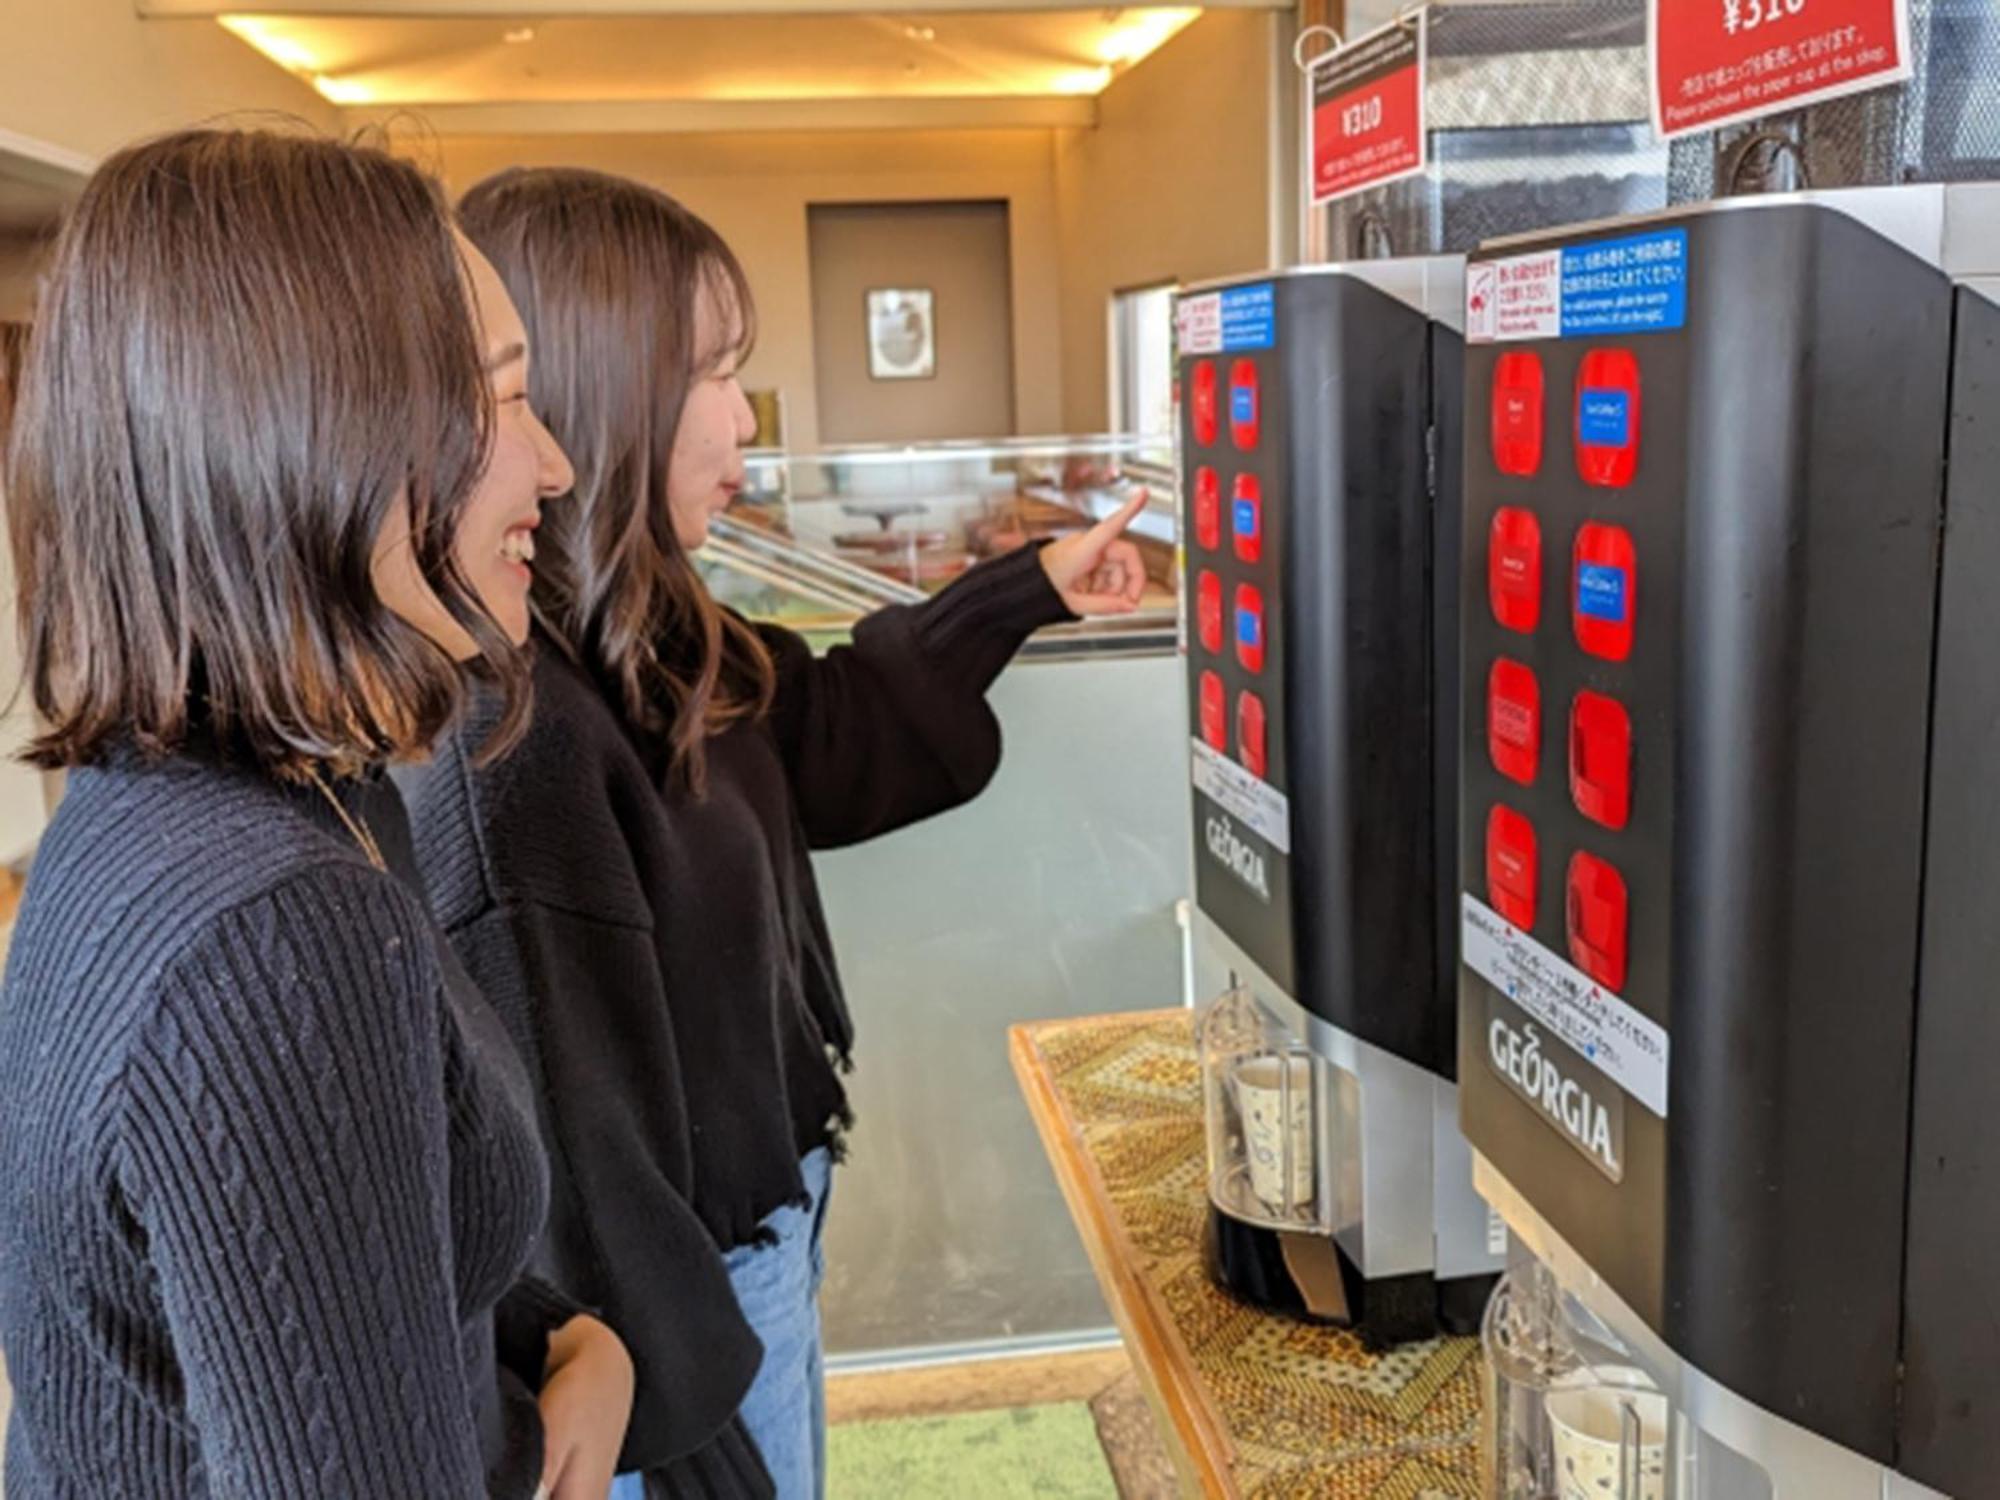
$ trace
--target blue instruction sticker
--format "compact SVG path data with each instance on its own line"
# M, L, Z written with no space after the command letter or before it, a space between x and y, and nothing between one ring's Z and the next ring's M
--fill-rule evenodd
M1687 315L1688 266L1687 233L1682 228L1564 248L1561 258L1560 317L1562 337L1676 330L1685 326Z
M1273 284L1267 282L1225 289L1221 293L1221 348L1223 352L1272 349L1275 345L1275 297Z
M1233 385L1231 389L1231 422L1238 426L1249 426L1256 421L1256 394L1253 388L1245 385Z
M1248 609L1238 609L1237 614L1237 638L1242 645L1254 647L1259 643L1261 634L1260 621L1256 612Z
M1609 565L1584 563L1578 567L1576 608L1579 615L1613 623L1624 623L1627 617L1627 573L1625 569Z
M1235 534L1242 536L1251 536L1257 532L1257 507L1255 502L1245 499L1237 499L1233 505L1233 525Z
M1631 445L1630 397L1627 391L1586 387L1580 392L1578 430L1579 440L1587 446L1622 449Z

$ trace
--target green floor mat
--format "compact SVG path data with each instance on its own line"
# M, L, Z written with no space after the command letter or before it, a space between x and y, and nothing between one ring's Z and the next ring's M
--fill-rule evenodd
M1117 1492L1087 1404L1075 1402L955 1415L839 1424L830 1428L828 1447L828 1500L928 1500L945 1495L954 1500L1116 1500Z

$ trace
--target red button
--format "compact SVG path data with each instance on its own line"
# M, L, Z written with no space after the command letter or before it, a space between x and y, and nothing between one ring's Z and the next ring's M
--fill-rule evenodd
M1191 401L1192 426L1197 444L1207 447L1214 444L1218 435L1219 412L1217 374L1212 360L1203 359L1196 364L1193 374Z
M1627 939L1628 901L1625 880L1611 864L1585 852L1578 852L1571 860L1568 873L1566 912L1569 951L1572 962L1596 983L1614 992L1622 991L1627 977Z
M1490 755L1498 772L1523 785L1532 784L1539 764L1541 709L1539 685L1531 669L1517 662L1502 658L1494 663L1489 676L1488 709L1488 741Z
M1489 596L1495 619L1502 626L1528 635L1538 627L1542 588L1542 544L1540 523L1533 513L1518 507L1501 507L1494 516L1489 538Z
M1198 633L1201 646L1211 654L1220 654L1223 648L1224 624L1224 607L1222 582L1214 573L1204 570L1199 576L1197 589Z
M1219 547L1221 534L1221 505L1219 479L1214 468L1203 465L1196 470L1194 490L1194 517L1196 540L1201 547L1212 551Z
M1641 395L1639 366L1632 352L1622 349L1596 349L1585 356L1577 378L1575 413L1576 452L1579 473L1589 484L1610 487L1628 486L1635 476L1639 452L1641 424Z
M1615 699L1585 690L1573 700L1569 739L1569 771L1571 794L1577 810L1591 820L1611 830L1622 830L1629 822L1631 798L1632 729L1629 711Z
M1235 555L1241 561L1255 563L1261 559L1262 525L1262 498L1260 481L1253 474L1238 475L1233 486L1231 513L1231 528Z
M1540 356L1523 350L1502 354L1495 364L1491 404L1491 439L1494 462L1503 473L1526 477L1537 473L1542 463L1545 402L1545 380Z
M1575 635L1581 649L1606 660L1624 661L1631 655L1636 597L1636 551L1630 535L1623 527L1588 522L1579 528L1573 550L1572 606Z
M1232 365L1229 390L1230 411L1229 418L1232 441L1238 449L1247 451L1255 448L1258 442L1261 422L1261 402L1256 365L1249 358L1239 358Z
M1494 910L1518 929L1531 930L1536 918L1538 878L1538 853L1535 829L1525 816L1503 805L1496 805L1489 814L1486 838L1487 899Z
M1266 645L1266 627L1263 596L1260 589L1253 585L1238 585L1235 597L1235 646L1237 660L1248 671L1258 673L1263 670Z
M1245 768L1254 776L1264 780L1267 775L1267 720L1265 707L1256 693L1245 691L1239 695L1237 709L1237 728L1240 759Z
M1227 753L1228 739L1226 692L1219 675L1212 671L1203 671L1200 680L1199 707L1201 733L1204 742L1212 749L1220 753Z

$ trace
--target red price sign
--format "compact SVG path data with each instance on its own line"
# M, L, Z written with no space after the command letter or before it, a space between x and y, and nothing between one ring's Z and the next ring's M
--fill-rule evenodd
M1652 101L1655 128L1665 138L1711 129L1906 80L1912 75L1909 33L1909 0L1648 0Z
M1424 121L1424 85L1426 54L1426 16L1421 11L1369 34L1313 62L1310 92L1310 157L1312 164L1312 204L1317 205L1425 170L1427 163L1427 139Z

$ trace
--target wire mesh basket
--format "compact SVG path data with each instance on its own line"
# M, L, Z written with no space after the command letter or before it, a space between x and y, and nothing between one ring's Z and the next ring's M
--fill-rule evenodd
M1747 193L2000 178L2000 9L1990 0L1911 0L1911 40L1914 73L1910 81L1675 142L1669 172L1669 198L1677 204Z
M1424 110L1430 141L1429 168L1421 174L1308 210L1306 252L1314 260L1344 260L1469 251L1485 240L1544 228L1659 209L1667 203L1668 152L1650 129L1646 90L1646 16L1644 0L1515 0L1507 4L1434 4L1429 12Z

